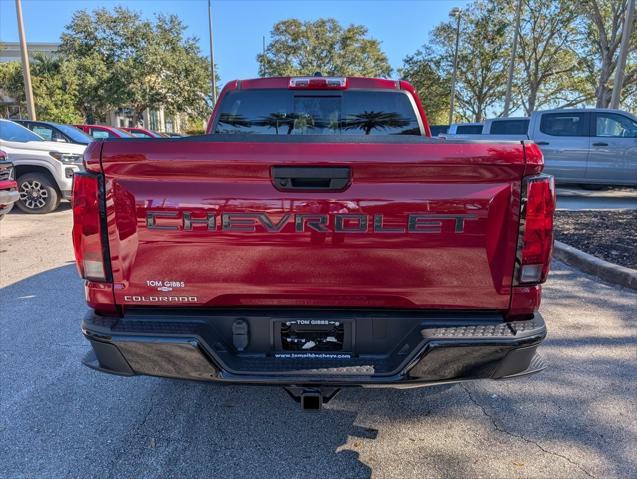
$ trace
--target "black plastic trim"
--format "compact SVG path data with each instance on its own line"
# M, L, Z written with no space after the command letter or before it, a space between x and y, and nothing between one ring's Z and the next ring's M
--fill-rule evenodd
M91 341L97 354L98 364L87 364L95 369L127 375L131 373L127 368L109 367L108 364L129 364L134 373L177 378L255 384L273 384L386 385L423 385L483 378L499 379L534 373L543 368L530 368L535 356L535 350L547 333L542 317L537 313L532 320L509 323L502 321L485 320L486 316L463 314L435 315L439 320L424 324L420 331L421 343L396 367L386 373L379 374L345 362L343 366L326 367L320 366L314 370L298 366L284 371L270 370L232 369L199 333L199 324L193 316L188 314L165 316L128 315L125 319L100 316L90 312L83 323L84 335ZM103 343L112 344L104 361L100 360L100 352L104 355ZM257 364L268 359L255 359L245 364ZM316 311L307 313L321 318ZM121 360L109 356L122 355Z
M112 143L128 143L161 142L165 143L174 142L179 143L200 142L223 143L305 143L312 144L316 143L333 144L454 144L522 144L525 140L465 139L461 139L434 137L428 137L416 135L344 135L340 136L316 135L262 135L256 134L252 135L246 134L206 134L176 138L156 138L152 139L142 138L111 138L99 140L105 144Z
M102 173L95 175L97 176L98 186L100 222L100 227L102 251L106 282L113 282L113 278L108 233L108 225L106 207L106 200L105 177Z
M327 192L342 191L350 185L351 179L351 167L347 166L341 167L307 166L296 167L286 166L273 166L271 169L271 176L272 182L275 188L280 191L323 191Z

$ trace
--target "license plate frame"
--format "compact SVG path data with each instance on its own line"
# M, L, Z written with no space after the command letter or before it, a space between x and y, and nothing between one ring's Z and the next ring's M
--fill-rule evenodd
M340 354L352 355L354 342L354 321L335 319L315 319L295 318L289 319L277 320L273 322L273 348L275 353L287 353L298 354L309 353L313 356Z

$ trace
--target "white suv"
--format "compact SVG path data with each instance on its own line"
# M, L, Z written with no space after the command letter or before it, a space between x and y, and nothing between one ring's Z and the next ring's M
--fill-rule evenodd
M0 148L8 154L8 158L14 165L20 199L16 204L18 208L27 213L40 214L52 212L57 208L62 198L70 199L73 175L83 169L82 162L85 145L80 145L63 142L47 141L23 126L8 120L0 119Z

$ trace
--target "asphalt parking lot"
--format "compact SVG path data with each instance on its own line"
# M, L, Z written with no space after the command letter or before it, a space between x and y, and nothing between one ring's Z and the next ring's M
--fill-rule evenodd
M282 389L226 386L141 377L127 378L104 375L83 367L79 362L88 347L78 325L86 309L81 281L76 274L70 238L71 215L67 204L47 217L11 213L0 225L0 477L273 477L396 478L423 477L601 477L637 477L637 327L637 293L603 284L556 261L541 306L550 334L541 351L551 367L539 375L514 381L469 383L448 389L384 390L345 389L319 413L303 413Z

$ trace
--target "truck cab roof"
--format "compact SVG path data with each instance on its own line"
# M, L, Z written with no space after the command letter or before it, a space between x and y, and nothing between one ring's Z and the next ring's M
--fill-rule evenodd
M293 88L294 83L300 84L307 81L307 85L295 87L299 89L346 89L352 88L363 89L410 89L406 87L409 83L405 81L380 78L357 77L335 76L285 76L281 77L256 78L241 80L234 80L228 83L224 89L268 89ZM333 82L333 88L329 88L329 82Z
M549 113L586 113L595 112L616 113L627 114L631 116L636 116L624 110L605 108L595 108L592 107L588 108L560 108L543 110L539 110L531 114L534 115Z

